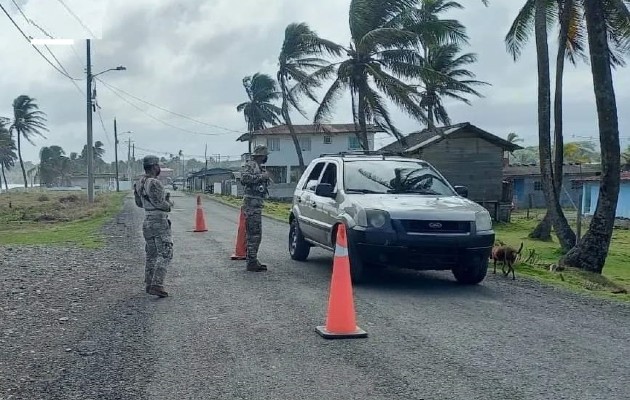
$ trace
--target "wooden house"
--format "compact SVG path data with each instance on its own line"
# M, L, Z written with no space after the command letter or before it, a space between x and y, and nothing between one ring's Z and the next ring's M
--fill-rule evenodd
M465 185L469 191L469 198L487 208L495 220L504 221L509 221L512 197L511 186L503 181L503 168L507 163L509 153L522 148L517 145L466 122L454 125L425 130L409 134L405 138L406 142L404 146L398 141L382 148L383 152L401 153L406 156L422 159L430 163L442 173L452 185Z

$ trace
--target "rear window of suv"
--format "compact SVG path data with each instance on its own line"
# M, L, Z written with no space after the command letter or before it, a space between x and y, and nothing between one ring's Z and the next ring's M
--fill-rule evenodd
M456 196L455 192L445 180L437 174L435 170L427 164L419 161L384 160L360 160L344 162L344 188L347 193L408 194L450 196Z

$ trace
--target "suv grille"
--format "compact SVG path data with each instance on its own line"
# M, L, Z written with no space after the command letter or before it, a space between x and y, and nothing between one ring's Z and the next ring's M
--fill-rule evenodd
M471 229L471 223L463 221L438 221L416 220L400 220L401 223L405 231L409 233L441 233L445 234L456 233L470 233Z

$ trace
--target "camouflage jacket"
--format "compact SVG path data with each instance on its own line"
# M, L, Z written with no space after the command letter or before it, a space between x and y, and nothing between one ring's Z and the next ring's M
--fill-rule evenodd
M138 207L143 208L147 211L157 211L170 212L172 203L165 198L165 190L162 184L158 179L145 176L136 184L134 184L134 193L135 203Z
M241 176L241 182L244 187L244 197L264 198L267 194L268 178L264 177L263 173L259 165L254 161L249 161L242 167Z

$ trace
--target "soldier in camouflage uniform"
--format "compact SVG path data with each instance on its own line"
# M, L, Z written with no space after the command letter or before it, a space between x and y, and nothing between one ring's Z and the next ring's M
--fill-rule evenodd
M269 178L267 172L261 169L261 165L267 163L268 151L266 146L257 146L252 153L252 159L246 163L243 167L241 175L241 181L244 187L244 195L243 210L245 215L247 250L247 270L257 272L266 271L267 267L259 262L257 256L261 241L262 235L262 210L269 182Z
M146 243L145 250L146 254L145 275L146 292L160 297L167 297L168 293L163 288L164 279L173 256L173 244L171 232L171 223L168 218L168 214L171 210L173 203L170 199L170 193L166 193L162 184L157 178L160 173L159 159L154 156L146 156L143 160L145 174L138 183L134 185L134 194L136 206L145 209L145 219L143 225L143 234Z

